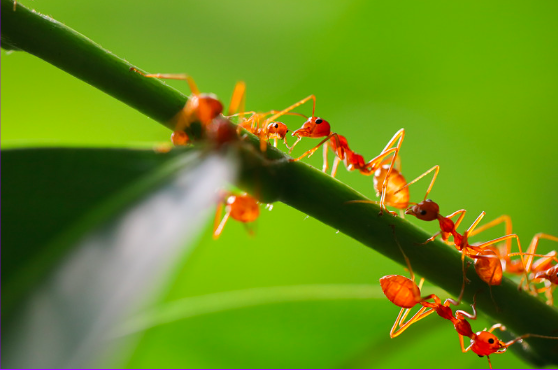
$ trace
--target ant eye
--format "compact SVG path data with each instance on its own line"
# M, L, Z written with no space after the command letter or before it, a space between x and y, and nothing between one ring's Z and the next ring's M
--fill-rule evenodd
M491 344L495 343L494 342L494 340L495 339L492 338L488 339L488 342Z
M278 128L278 124L276 123L274 127L277 128Z
M320 124L324 121L320 118L317 118L315 121L316 124Z
M478 357L482 358L483 356L482 355L478 355Z
M427 211L425 210L421 210L420 213L422 215L426 215L427 213Z

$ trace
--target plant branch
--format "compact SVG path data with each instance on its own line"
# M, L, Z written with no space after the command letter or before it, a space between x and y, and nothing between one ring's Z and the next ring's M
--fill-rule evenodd
M259 145L258 139L250 135L232 150L238 150L242 165L238 184L265 202L281 201L317 219L405 266L400 247L410 259L414 271L456 296L460 293L462 282L461 259L459 252L438 241L423 245L418 245L430 236L404 219L388 215L378 216L378 206L367 204L346 204L352 200L367 200L364 196L333 178L301 162L292 162L288 156L272 147L268 148L265 159L258 151ZM144 113L165 126L172 128L169 119L181 110L186 100L184 95L154 79L148 79L129 71L131 64L115 56L83 36L50 18L31 11L19 4L16 11L12 11L13 1L2 0L2 46L28 52L66 71ZM473 295L477 293L477 308L497 321L501 322L518 335L529 333L557 336L558 311L535 297L518 290L517 284L505 278L501 286L492 287L493 301L486 286L471 269L468 275L471 282L467 287L464 297L465 301L472 302ZM531 346L514 345L538 365L558 364L558 341L531 338L526 341Z

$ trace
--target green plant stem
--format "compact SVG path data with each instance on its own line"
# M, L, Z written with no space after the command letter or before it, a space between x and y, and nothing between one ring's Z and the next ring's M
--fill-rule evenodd
M461 257L457 251L438 241L423 245L418 245L430 236L403 219L389 215L379 216L379 207L368 204L346 204L352 200L367 200L364 196L340 182L301 162L291 162L287 156L274 148L268 148L266 159L258 152L258 139L249 135L247 139L232 148L238 150L242 165L239 181L239 185L266 202L281 201L327 224L405 266L405 262L399 246L409 258L415 272L456 296L461 292L462 280ZM129 71L130 63L118 58L83 36L50 18L31 11L19 4L14 13L12 1L2 0L2 45L31 53L96 87L170 128L169 119L182 109L186 98L175 90L154 79L147 79ZM552 336L558 336L558 311L537 298L519 290L516 284L506 278L501 285L492 288L493 300L487 286L471 270L467 276L471 281L465 292L464 300L471 303L476 292L477 308L518 335L530 333ZM558 341L534 338L525 341L531 346L525 348L517 344L513 346L537 365L558 364Z
M159 122L168 122L174 113L181 109L187 100L186 96L156 79L147 79L136 73L130 73L131 64L113 54L79 33L49 17L30 10L18 2L15 12L12 0L1 0L2 22L1 28L3 48L25 51L42 59L114 97Z

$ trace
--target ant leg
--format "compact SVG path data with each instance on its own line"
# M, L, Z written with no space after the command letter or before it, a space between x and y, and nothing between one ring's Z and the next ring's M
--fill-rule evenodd
M456 229L459 226L463 219L465 215L466 211L465 209L461 209L461 210L456 211L445 217L450 219L454 217L458 214L460 214L460 215L454 224Z
M304 153L299 157L293 160L294 161L298 161L302 159L307 156L309 157L322 145L332 138L336 139L336 144L338 148L338 154L339 158L344 159L344 154L340 145L340 143L339 138L337 133L332 133L324 139L317 145L313 148ZM297 143L300 139L300 137L297 141Z
M432 241L434 241L440 234L441 236L441 231L440 231L436 233L431 237L424 242L422 243L419 244L421 245L425 245Z
M329 145L327 141L323 146L323 166L322 171L326 173L329 168L328 159L328 149ZM331 176L334 177L334 175ZM333 174L333 171L332 172Z
M285 145L289 150L289 154L290 153L291 147L288 146L286 134L283 139L283 141Z
M395 143L397 140L397 144L395 147L394 155L391 162L387 172L386 176L382 185L382 192L381 196L380 205L381 209L385 209L387 211L385 204L385 200L387 189L387 185L389 181L390 176L400 149L405 135L405 129L401 129L394 134L394 135L386 145L382 152L383 153L387 152ZM389 212L395 215L397 214L394 212Z
M403 315L403 311L407 311L404 316L406 317L410 309L406 309L402 308L390 332L390 338L395 338L396 337L406 330L409 326L435 312L435 310L431 308L426 307L422 306L413 316L410 320L402 324L401 322L401 318ZM396 329L398 325L400 329Z
M556 288L556 285L552 286L552 285L548 287L546 292L545 294L547 298L547 305L553 306L553 293Z
M533 238L530 245L527 250L526 254L533 254L536 252L538 245L540 239L545 239L549 240L556 241L558 242L558 238L554 236L548 234L542 233L537 233ZM527 262L525 266L525 270L530 272L535 266L532 265L533 259L535 255L532 255L527 258Z
M227 210L225 215L221 221L219 223L220 216L222 212L222 209L224 205L224 202L220 202L217 208L217 209L214 221L214 227L213 238L216 239L219 237L222 232L225 225L230 215L230 210Z
M428 188L425 195L424 200L426 200L433 186L439 172L439 165L436 165L422 174L418 177L411 181L407 183L396 191L395 190L394 194L398 194L397 193L418 181L428 174L433 171L435 171L435 172Z
M335 177L338 167L338 166L341 161L341 159L340 159L336 156L334 160L333 166L332 167L331 176L334 177Z
M316 99L314 95L311 95L297 102L283 110L280 111L276 113L272 116L267 119L266 122L271 122L275 120L283 115L287 113L311 99L313 100L313 104L312 117L314 117L315 107L316 103Z
M466 235L468 236L476 227L480 222L485 215L485 213L483 210L477 218L465 232Z
M245 107L246 89L246 84L242 81L238 81L235 86L233 92L229 106L227 116L231 116L234 113L238 111L241 118L244 114Z
M277 138L274 138L274 147L277 148L277 142L278 142Z
M297 137L297 139L293 145L289 148L289 153L290 155L292 151L296 145L302 138L303 137Z
M398 155L405 133L405 129L400 129L392 138L388 143L382 152L386 152L389 149L394 145L396 140L398 140L395 149L394 155L391 161L390 165L388 169L382 185L382 192L380 202L381 214L384 209L396 217L396 212L392 212L388 211L385 205L385 199L387 191L387 187L391 173L393 169L395 162L396 158Z
M462 254L462 264L463 278L463 282L461 291L459 296L457 300L458 303L460 303L463 297L465 288L466 287L466 283L470 281L466 276L465 259L465 255L466 255L463 251Z
M473 236L478 234L482 232L499 224L504 223L505 225L505 235L512 234L512 224L511 217L507 215L502 215L497 218L469 233L469 236ZM506 243L508 253L511 253L511 240L509 240L509 243Z
M472 347L472 343L469 347L465 348L464 343L463 335L459 334L458 333L461 349L463 353L468 352Z
M368 169L366 174L369 175L374 174L374 172L390 159L384 159L391 154L392 154L396 155L398 152L397 148L390 148L389 150L383 151L377 156L372 159L363 166Z
M405 131L404 129L399 129L394 135L386 145L382 152L384 152L391 148L395 143L398 140L396 147L398 149L400 149L403 139L404 139Z
M148 78L167 79L179 80L183 80L187 82L191 91L195 95L199 95L200 93L192 77L188 75L184 74L163 74L159 73L155 74L146 74L140 71L136 67L131 67L130 70L131 71L138 73L143 76Z
M230 215L230 211L227 211L221 222L218 226L217 229L215 229L213 234L213 238L216 239L219 237L222 232L225 225Z
M488 331L490 333L491 333L496 329L500 329L498 330L503 331L507 330L506 327L499 323L498 324L494 324Z
M471 314L465 311L461 310L457 310L455 311L455 315L458 319L466 317L473 320L476 320L477 316L476 305L476 296L475 294L474 302L471 306L472 310L473 310L473 314ZM461 303L449 298L444 303L444 305L448 302L454 305L458 305Z

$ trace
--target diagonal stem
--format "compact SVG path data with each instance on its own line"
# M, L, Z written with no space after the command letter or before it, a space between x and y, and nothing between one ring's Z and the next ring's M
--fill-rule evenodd
M265 160L259 153L259 139L250 134L243 145L236 146L242 161L239 186L259 196L263 202L281 201L333 227L405 266L405 261L398 244L409 258L413 268L417 273L456 296L460 293L462 283L461 260L459 253L438 241L423 245L418 245L430 236L405 220L388 215L378 216L379 206L367 204L348 204L349 200L367 200L363 195L325 174L301 162L291 162L287 156L273 147L268 148ZM19 4L14 12L12 0L2 0L2 47L30 53L62 69L154 119L170 128L169 120L182 109L186 100L185 96L155 79L146 79L136 73L130 73L131 64L107 51L87 38L53 19L31 11ZM517 284L505 278L500 286L492 287L493 297L499 308L499 312L488 292L488 286L472 272L467 276L472 282L465 288L464 301L472 302L474 294L480 291L477 295L477 306L479 310L505 325L518 335L529 333L553 336L558 335L558 311L536 298L518 290ZM528 338L529 348L515 347L537 365L558 364L558 352L554 350L557 342L538 338Z

